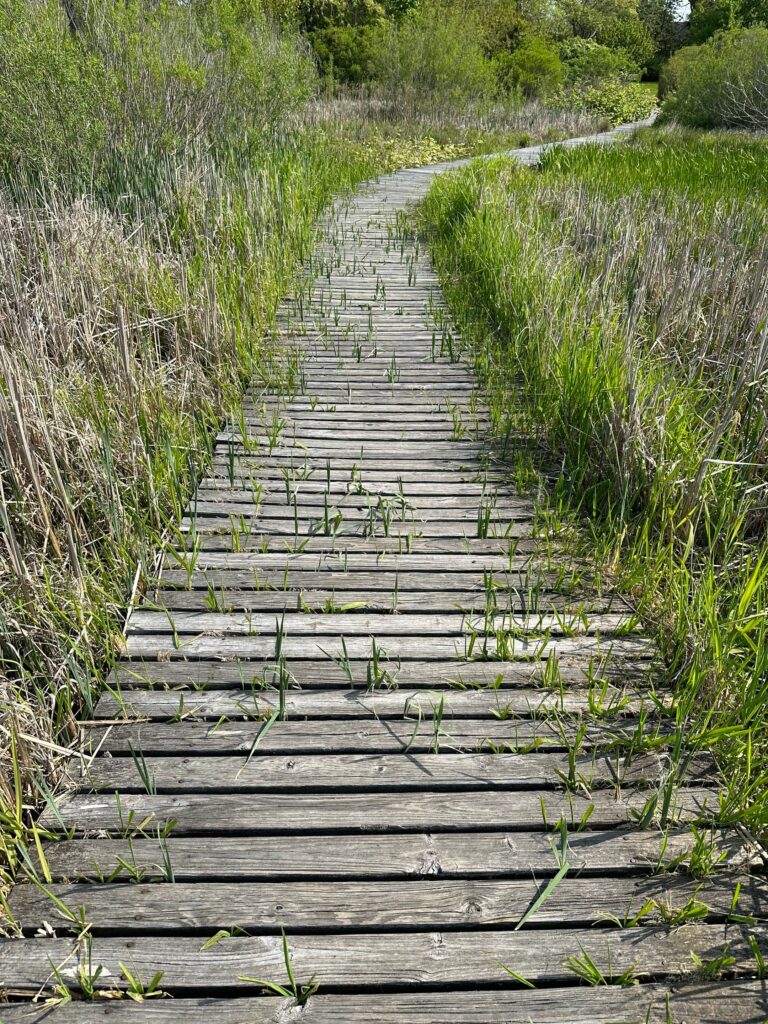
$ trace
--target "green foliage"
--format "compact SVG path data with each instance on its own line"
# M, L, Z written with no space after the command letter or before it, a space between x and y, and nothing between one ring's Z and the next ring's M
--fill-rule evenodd
M685 29L683 24L677 20L679 16L677 0L638 0L638 16L649 32L654 42L655 51L646 68L654 79L658 78L661 67L671 54L682 45L685 39Z
M648 28L639 17L637 0L590 0L586 2L579 0L559 0L573 35L593 40L611 49L623 51L627 58L643 69L653 57L655 50L654 40Z
M97 180L118 151L171 152L201 143L221 145L232 139L257 141L310 95L315 82L312 64L289 31L275 32L258 4L240 0L203 0L184 6L165 0L155 5L147 0L107 0L99 4L73 5L75 32L70 32L56 0L4 0L0 12L3 46L0 55L0 115L4 128L0 142L0 169L11 175L19 169L40 174L58 172L80 190L88 180Z
M343 25L330 25L310 33L309 38L321 73L325 76L344 83L355 85L372 79L377 62L377 47L380 40L380 33L378 27L374 25L347 26Z
M556 47L545 38L538 36L528 36L503 62L499 56L496 60L499 77L503 83L518 88L525 97L546 97L555 94L564 82L564 69Z
M393 94L399 93L413 100L428 103L436 99L447 104L464 104L489 98L497 88L494 69L482 46L480 28L469 13L465 14L453 7L445 8L438 3L424 3L420 8L397 23L382 28L377 54L376 79Z
M700 0L692 6L690 21L690 42L694 44L705 42L719 32L736 28L768 24L768 0Z
M622 50L613 50L591 39L572 37L560 43L560 54L568 84L593 85L607 79L625 82L637 80L640 74L640 67Z
M300 25L305 31L310 32L334 26L358 26L374 24L389 19L397 19L418 6L418 0L299 0L298 13Z
M67 31L60 5L54 0L44 0L32 8L28 0L4 0L0 5L0 113L0 164L12 174L21 167L39 176L48 167L56 174L77 173L79 185L88 179L93 154L101 148L107 136L107 118L113 98L112 84L102 61L95 55L87 55Z
M573 103L582 109L604 116L611 125L615 125L643 120L649 116L656 107L656 99L652 92L637 83L626 84L608 80L595 85L591 85L580 91L573 93L571 97Z
M664 69L660 82L664 114L687 126L706 128L723 127L765 131L768 127L768 29L761 27L719 33L701 46L686 47L674 54Z

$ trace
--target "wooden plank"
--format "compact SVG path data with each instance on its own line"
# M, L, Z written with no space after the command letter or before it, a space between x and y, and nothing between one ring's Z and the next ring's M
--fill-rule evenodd
M292 587L286 590L213 590L154 590L150 598L151 604L176 612L180 610L210 610L212 604L223 611L280 611L347 612L352 614L397 612L400 616L421 613L469 612L483 614L489 598L480 590L424 590L404 591L397 589L372 591L361 589L306 589ZM524 596L513 593L496 592L495 600L497 608L519 614L528 608L549 614L554 608L561 614L595 614L608 612L625 607L620 599L612 595L602 599L585 600L577 603L570 597L560 594L537 595L529 604Z
M68 908L83 908L93 933L106 930L119 933L212 932L224 927L263 933L284 927L287 931L361 929L368 930L511 927L517 924L544 889L544 882L533 879L445 879L429 876L419 880L383 881L314 881L171 884L135 882L52 884L46 893L30 882L16 885L9 902L12 914L28 932L44 922L72 921L52 903L50 893ZM670 874L641 878L564 878L537 909L532 920L539 927L581 927L603 923L611 913L631 920L641 913L644 924L663 923L662 913L654 907L683 908L694 899L702 905L701 914L706 921L724 921L729 918L735 887L740 885L737 913L753 915L765 906L766 888L749 876L703 882Z
M347 878L397 879L428 876L450 877L552 877L558 868L552 855L552 837L546 833L483 832L475 833L368 835L361 833L296 837L288 836L248 836L183 839L172 836L162 844L157 839L87 839L63 840L45 845L45 858L53 881L90 880L99 882L113 875L129 881L128 864L143 880L164 877L166 855L177 882L276 879ZM690 855L695 839L689 830L668 831L628 831L582 832L568 836L568 858L574 877L627 874L646 875L660 863L673 863ZM748 869L748 855L736 833L716 833L712 838L723 867Z
M297 519L314 518L326 508L337 508L350 518L368 518L372 507L376 511L380 497L387 500L394 516L402 521L476 522L479 508L488 507L488 522L533 521L534 508L524 503L508 503L502 499L494 502L494 495L483 492L479 485L475 496L442 496L412 500L404 490L402 496L395 491L362 494L349 493L330 495L324 493L304 494L299 483L295 490ZM190 504L190 508L197 516L230 514L269 519L293 516L295 504L287 501L285 491L268 496L256 495L252 498L241 490L224 492L198 490L197 495Z
M436 1024L532 1024L660 1024L669 1024L670 1020L695 1024L763 1024L768 1016L768 1000L763 983L746 980L707 982L692 980L678 986L650 983L625 988L610 986L596 988L569 986L532 991L508 986L502 989L442 992L381 993L324 995L322 990L303 1007L300 1018L310 1024ZM188 998L135 1003L128 999L99 1003L77 1002L58 1008L52 1017L49 1007L28 1005L0 1006L0 1018L8 1024L130 1024L140 1021L158 1024L285 1024L296 1012L289 1002L274 997Z
M592 592L564 579L556 590L553 585L557 581L554 573L524 567L515 571L495 570L490 578L484 579L483 572L444 569L436 571L411 571L408 567L390 572L356 567L352 555L348 558L346 571L342 554L334 565L330 563L317 570L298 566L293 556L284 565L258 566L242 569L193 569L191 573L179 568L163 569L161 580L163 584L190 590L196 587L207 589L209 583L232 590L264 589L281 590L286 587L313 589L319 586L338 590L357 589L392 592L395 587L401 592L418 591L471 589L485 594L485 583L489 584L497 595L508 593L519 595L531 607L540 594L542 599L558 594L571 598L575 607ZM611 593L612 598L623 603L621 596Z
M265 732L263 722L230 720L194 721L183 711L181 721L172 723L115 721L83 726L85 749L89 754L99 749L116 753L130 753L131 749L141 751L146 755L248 753L252 750L260 756L278 753L293 755L319 753L432 753L436 745L433 722L427 719L413 721L369 719L325 720L320 728L315 720L277 721ZM597 745L626 746L634 742L642 723L631 717L596 723L579 719L558 722L548 719L498 720L490 717L486 719L457 719L450 722L449 737L439 748L444 752L562 750L573 744L578 732L583 750ZM664 736L663 725L649 721L644 730L661 742Z
M440 555L410 555L406 553L373 555L329 551L325 553L307 555L300 553L254 553L200 554L193 566L199 570L206 569L258 570L269 569L277 570L322 572L327 569L333 571L374 571L378 573L393 572L449 572L454 571L479 573L481 583L483 571L506 573L525 569L530 559L522 559L501 555L480 555L462 554Z
M273 678L275 673L274 658L263 663L207 661L173 662L137 661L117 662L108 680L110 687L131 688L190 686L194 688L229 689L241 690L251 685L254 676ZM483 687L504 689L508 687L523 688L544 685L544 665L528 662L406 662L401 665L397 679L401 687L428 688L453 682L459 690ZM600 663L560 661L554 685L572 688L584 687L602 680L612 681L619 687L629 685L636 688L654 681L647 662L613 659ZM325 658L318 661L293 662L290 667L292 676L302 688L368 687L367 661L350 662L349 674L335 662Z
M469 638L396 636L387 634L383 644L390 660L403 659L462 659L472 656L485 659L546 659L553 656L568 657L601 658L611 654L621 657L652 657L656 650L653 641L637 637L592 636L555 638L547 640L537 636L525 637L511 635L500 641L496 637L484 638L471 646ZM274 657L275 645L274 638L265 637L211 636L200 635L175 638L152 634L144 635L132 634L127 637L125 652L131 658L267 658ZM345 653L341 637L289 637L281 642L282 655L288 660L327 657L343 657ZM348 658L371 659L372 638L352 637L345 641Z
M587 814L590 827L601 830L627 824L643 813L653 792L625 789L618 798L608 791L597 790L588 797L572 793L487 791L479 801L476 790L432 793L427 801L421 793L395 792L320 794L292 794L289 801L283 794L262 794L257 799L245 793L165 795L127 794L116 799L115 794L69 795L61 799L55 815L48 809L41 820L48 829L106 830L121 833L127 828L153 828L175 821L174 834L306 834L355 829L369 831L476 830L499 829L529 830L544 827L545 819L552 824L564 817L570 827L579 827ZM671 825L713 821L720 809L717 790L693 787L677 789L672 798L669 817Z
M128 634L189 634L212 633L219 635L274 636L278 630L285 636L367 636L462 637L468 634L494 635L501 630L555 636L590 635L634 631L634 618L625 612L597 614L587 617L580 612L560 615L540 611L516 613L508 611L487 615L467 615L460 613L413 614L405 616L389 614L352 613L312 614L289 612L279 618L271 614L179 610L170 615L165 612L139 607L132 612L128 626Z
M754 968L754 959L740 928L704 924L668 930L655 927L553 930L491 931L325 935L289 935L288 943L295 974L303 983L314 973L324 992L393 988L410 989L421 987L499 985L508 981L501 962L536 984L574 984L574 975L565 964L572 957L582 958L586 950L599 969L610 978L632 969L638 977L695 976L697 970L691 952L707 963L720 955L726 942L734 962L729 970L740 975ZM206 950L200 937L148 936L141 939L95 937L90 951L92 964L105 968L95 984L102 989L121 984L121 962L144 980L163 970L162 988L172 993L216 991L255 992L258 986L240 979L244 977L286 980L280 935L224 938ZM0 944L0 975L9 989L34 993L52 977L51 964L78 964L73 940L47 939L7 940ZM766 943L765 928L755 930L760 944Z
M401 532L389 537L381 536L372 537L344 534L333 537L281 534L243 533L238 530L217 534L201 534L185 529L174 539L174 551L186 559L190 550L197 550L196 561L206 558L208 552L217 552L280 554L290 556L298 552L306 554L326 554L333 551L342 559L347 555L356 554L377 557L402 554L425 555L469 555L479 556L508 555L510 548L514 548L514 561L527 564L531 556L541 548L541 542L523 537L511 539L489 537L484 539L467 536L428 537ZM167 551L164 565L177 566L180 561ZM232 536L238 537L235 544Z
M330 507L327 518L320 512L317 517L293 520L288 509L284 518L260 518L257 514L251 517L234 515L225 511L218 515L185 515L180 524L182 530L203 534L207 532L232 533L252 540L256 536L283 538L291 542L296 538L295 547L306 537L323 538L326 547L343 546L346 538L365 537L368 532L379 538L390 537L390 546L397 551L396 537L415 542L422 538L443 538L455 540L456 546L478 537L477 519L444 522L437 520L392 520L386 528L382 520L374 515L370 520L365 517L346 517L342 514L335 525L336 512ZM519 538L530 538L532 531L531 522L513 523L499 520L490 522L486 532L489 537L496 537L513 542Z
M287 690L282 694L286 718L344 719L351 718L408 719L412 722L437 717L444 723L459 718L509 719L515 717L534 717L587 714L591 711L589 696L574 690L565 693L520 689L497 690L437 688L426 690L387 689L387 677L371 693L361 690ZM281 704L278 689L254 683L239 691L150 690L132 689L121 695L106 694L98 701L96 718L137 717L156 720L173 718L181 707L188 715L216 720L221 717L265 719ZM608 686L603 705L604 717L637 715L642 707L655 708L655 701L629 697ZM397 666L382 659L380 673L388 672L396 687Z
M72 759L70 774L73 786L123 792L144 792L148 776L158 793L211 792L329 791L334 792L383 789L447 790L457 788L485 790L495 788L514 790L563 788L567 779L588 789L604 786L658 783L669 768L665 758L657 754L633 756L588 754L574 756L556 753L496 754L443 753L434 754L392 755L291 755L287 757L254 757L246 761L241 757L170 757L142 756L138 762L132 757L99 757L88 766L81 766L78 757ZM712 762L702 756L688 767L684 781L706 781L713 769Z

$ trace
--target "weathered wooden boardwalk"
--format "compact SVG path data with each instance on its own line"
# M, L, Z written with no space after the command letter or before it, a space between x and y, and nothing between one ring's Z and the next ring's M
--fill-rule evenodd
M701 881L683 868L704 866L719 795L710 764L697 758L671 789L663 692L652 692L654 646L637 630L626 602L580 588L558 562L556 544L536 537L533 502L517 493L486 435L487 417L426 256L396 229L397 214L429 186L429 172L400 172L365 189L330 215L307 275L311 288L284 305L281 318L285 388L280 394L252 386L239 417L220 434L213 465L188 511L185 550L165 556L160 586L131 616L125 653L91 722L83 723L83 757L74 762L72 788L43 819L62 839L44 847L49 881L17 884L10 902L26 936L0 945L0 1022L220 1024L309 1021L315 1024L501 1024L764 1022L768 1011L750 940L766 944L764 889L749 871L749 852L735 832L713 831L717 871ZM287 984L280 931L284 930L299 985L316 975L319 991L301 1009L247 978ZM79 988L125 991L131 976L146 986L157 972L168 999L80 1001ZM58 984L71 988L75 1001L51 1011L40 1004Z

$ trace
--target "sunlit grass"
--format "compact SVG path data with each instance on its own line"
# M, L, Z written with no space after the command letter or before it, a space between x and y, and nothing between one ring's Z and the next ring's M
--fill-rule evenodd
M766 542L768 315L766 178L768 147L762 142L734 137L711 139L652 132L629 144L554 152L539 173L502 161L481 165L436 181L421 213L453 307L472 341L476 367L485 383L495 431L502 437L513 427L535 434L560 462L563 470L551 499L560 517L578 516L585 551L631 589L648 624L654 629L678 694L677 725L686 745L716 751L724 768L724 810L762 831L767 824L768 738L768 546Z

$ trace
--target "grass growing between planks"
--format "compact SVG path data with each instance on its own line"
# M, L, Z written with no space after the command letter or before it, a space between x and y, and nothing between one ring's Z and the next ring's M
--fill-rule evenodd
M739 137L709 137L649 131L624 145L552 151L538 172L503 160L479 164L437 180L419 212L453 310L471 342L475 365L487 390L494 432L502 439L517 431L534 435L561 472L550 498L554 517L579 521L581 542L598 567L632 591L645 621L653 626L677 693L675 713L681 745L716 752L724 771L723 817L739 819L764 835L768 821L768 545L766 541L768 350L768 144Z

